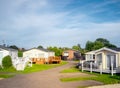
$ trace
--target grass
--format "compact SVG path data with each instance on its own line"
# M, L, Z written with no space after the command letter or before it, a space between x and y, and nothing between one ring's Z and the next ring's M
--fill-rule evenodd
M12 77L17 74L26 74L30 73L37 72L50 69L53 68L63 65L67 64L68 62L63 61L59 64L39 64L41 65L37 64L33 64L33 66L31 67L26 67L24 71L17 71L12 67L11 67L7 69L1 69L0 67L0 78L7 78Z
M37 64L33 64L33 66L31 67L25 67L27 68L23 71L21 72L24 73L29 73L41 71L50 69L56 67L67 64L67 62L63 61L62 60L61 64L39 64L41 65Z
M63 82L67 82L74 81L81 81L88 80L92 77L74 77L76 78L72 77L70 78L63 78L59 79Z
M86 88L90 86L88 86L80 86L77 88Z
M11 67L9 68L3 68L5 69L0 68L0 78L8 78L13 77L16 73L16 72L15 68Z
M105 84L111 84L120 83L120 76L117 75L113 76L109 75L111 74L104 74L100 75L99 73L94 73L86 72L84 71L83 73L91 75L92 75L94 76L82 77L75 77L63 78L59 79L63 82L67 82L74 81L82 81L89 80L93 80L101 82ZM68 73L71 72L69 73L74 72L81 72L75 68L71 67L73 68L66 69L61 72Z
M18 51L18 57L23 57L23 52L22 51Z
M112 78L120 80L120 74L118 75L111 76L111 78Z
M10 73L8 72L12 73L16 72L16 69L13 67L9 67L11 68L3 68L5 69L0 68L0 72L5 73Z
M72 68L66 69L61 71L61 73L73 73L80 72L80 70L74 67L70 67Z
M75 77L71 78L63 78L59 79L63 82L77 81L82 81L89 80L93 80L101 82L105 84L111 84L120 83L120 80L112 78L110 75L98 75L100 76L90 77L77 77L73 78Z
M0 74L0 78L9 78L14 76L15 75L7 74Z
M97 77L93 78L91 78L92 80L99 81L105 84L113 84L120 83L120 80L113 78L111 77L113 76L106 74L102 74L104 75L98 75Z

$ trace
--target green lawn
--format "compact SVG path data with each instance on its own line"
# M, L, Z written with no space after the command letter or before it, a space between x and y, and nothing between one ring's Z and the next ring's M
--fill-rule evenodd
M27 68L23 71L21 72L24 73L29 73L41 71L50 69L56 67L67 64L69 62L63 61L59 64L43 64L37 65L39 64L33 64L33 66L31 67L25 67Z
M101 75L98 75L94 77L77 77L73 78L75 77L71 78L73 77L69 78L63 78L59 79L63 82L77 81L91 80L93 80L101 82L105 84L111 84L120 83L120 79L116 79L111 77L110 75L105 75L107 74L103 75L105 74Z
M0 67L0 78L8 78L13 76L17 74L26 74L30 73L35 72L46 70L56 67L67 64L69 62L63 61L59 64L43 64L37 65L39 64L33 64L33 66L31 67L26 67L24 71L17 71L12 67L8 69L1 69Z
M80 87L76 87L79 88L86 88L90 86L78 86Z
M94 76L82 77L75 77L63 78L59 79L63 82L67 82L74 81L80 81L89 80L93 80L101 82L105 84L111 84L120 83L120 76L116 75L112 76L109 74L104 74L100 75L99 73L94 73L86 72L84 71L83 73L92 75ZM74 72L72 73L77 72L82 72L77 69L73 67L72 68L66 69L60 72L65 73L69 73Z
M15 75L9 74L0 74L0 78L9 78L14 76Z
M23 52L22 51L18 51L18 57L23 57Z
M60 72L62 73L73 73L80 72L80 70L74 67L71 67L71 68L63 70L63 71Z
M15 68L11 67L9 68L3 68L5 69L0 68L0 73L12 73L17 72Z

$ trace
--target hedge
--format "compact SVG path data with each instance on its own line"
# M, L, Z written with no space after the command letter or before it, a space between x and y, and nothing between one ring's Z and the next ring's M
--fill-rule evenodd
M12 67L12 61L10 56L5 56L2 60L2 64L3 68L7 68Z

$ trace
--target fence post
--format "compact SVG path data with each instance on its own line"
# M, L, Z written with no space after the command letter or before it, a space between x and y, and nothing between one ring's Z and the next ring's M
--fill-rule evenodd
M113 62L111 65L111 74L113 77Z
M32 66L32 60L30 60L31 64L31 68Z
M28 58L27 59L28 63L29 61L29 66L32 67L32 59Z
M83 73L83 61L81 61L81 65L82 71Z
M90 62L90 71L92 74L92 62Z
M114 56L111 56L111 74L113 77L113 66Z
M102 63L100 63L100 74L102 74Z

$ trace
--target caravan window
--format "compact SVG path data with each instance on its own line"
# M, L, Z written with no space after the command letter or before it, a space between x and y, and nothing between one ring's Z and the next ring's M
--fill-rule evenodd
M102 54L98 54L96 60L99 65L102 63Z

